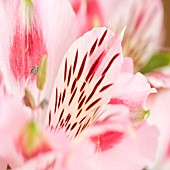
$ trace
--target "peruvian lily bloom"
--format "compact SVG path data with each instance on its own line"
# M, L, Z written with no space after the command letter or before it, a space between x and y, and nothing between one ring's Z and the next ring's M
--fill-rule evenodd
M98 168L110 170L114 169L127 170L140 170L153 161L157 144L157 129L153 126L149 126L145 120L147 113L145 110L145 102L148 95L154 91L147 82L144 76L139 73L133 75L132 63L131 59L127 58L123 61L121 43L123 36L122 34L115 34L106 28L102 28L94 29L75 41L65 54L65 51L72 39L72 31L74 34L74 15L67 0L60 0L53 2L31 0L15 2L10 1L0 2L2 10L2 17L0 21L8 20L7 27L3 27L1 32L4 39L1 43L2 53L2 65L6 80L13 84L23 90L26 86L24 97L24 105L31 107L32 115L28 116L27 111L23 111L21 102L16 101L10 96L5 96L5 88L2 88L2 95L0 99L0 109L1 122L0 135L4 137L0 144L0 159L13 169L71 169L80 168L96 170ZM32 78L29 73L35 74L38 72L38 75ZM73 151L66 148L70 145L73 146ZM64 132L64 134L57 133L61 128ZM33 92L38 87L39 94ZM52 14L56 14L56 18L51 18ZM47 65L47 59L44 55L48 56L49 63ZM12 127L11 125L13 120L15 121ZM67 135L68 139L62 139ZM82 159L78 156L82 154ZM12 133L7 134L8 130ZM84 146L83 150L79 147ZM48 107L44 106L49 103ZM15 119L17 113L17 119Z
M1 98L1 106L0 115L3 120L0 125L2 127L0 134L4 136L4 140L0 144L0 159L14 169L68 169L87 169L95 170L98 168L110 170L114 169L127 170L140 170L153 161L156 149L158 132L154 126L149 126L145 120L146 112L144 109L147 96L154 91L147 82L144 76L139 73L133 75L132 63L131 59L127 58L123 61L122 49L121 48L122 34L115 34L106 28L96 28L86 34L74 42L65 54L58 70L59 70L55 81L47 109L42 109L38 108L32 104L32 98L26 90L25 95L25 102L32 110L34 118L39 113L39 118L34 122L32 118L27 118L21 109L21 107L8 96ZM42 58L37 79L37 87L41 86L43 81L44 77L39 76L46 67L46 59ZM15 124L16 128L11 127L11 121L15 115L12 113L18 114ZM64 140L62 136L59 132L61 128L68 137ZM68 145L73 145L73 149L67 149ZM5 133L12 128L11 134ZM4 148L9 148L8 145L12 148L4 151ZM39 130L37 123L43 129ZM126 88L122 88L126 83ZM39 106L39 103L34 104Z

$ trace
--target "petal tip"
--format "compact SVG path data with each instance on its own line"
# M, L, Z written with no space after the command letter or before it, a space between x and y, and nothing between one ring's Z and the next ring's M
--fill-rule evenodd
M126 25L118 34L121 38L122 41L123 39L126 28Z

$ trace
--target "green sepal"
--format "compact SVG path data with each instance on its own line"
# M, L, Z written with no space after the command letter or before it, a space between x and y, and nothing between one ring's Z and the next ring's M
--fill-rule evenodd
M170 53L166 52L159 52L157 53L156 53L152 56L148 62L140 71L140 72L144 74L160 68L170 65Z

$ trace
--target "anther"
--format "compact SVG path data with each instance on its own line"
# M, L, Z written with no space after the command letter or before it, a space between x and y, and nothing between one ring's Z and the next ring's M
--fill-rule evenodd
M40 106L43 110L47 105L48 107L49 102L45 99L43 99L40 104Z
M36 75L37 75L38 71L39 66L38 68L38 66L34 66L31 70L31 74Z

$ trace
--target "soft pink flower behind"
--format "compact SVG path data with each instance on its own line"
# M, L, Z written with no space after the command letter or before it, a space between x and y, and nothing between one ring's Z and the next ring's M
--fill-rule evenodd
M117 32L126 27L125 35L123 41L123 47L124 55L132 57L134 61L134 65L135 71L140 70L148 60L151 55L159 48L161 43L164 36L163 29L163 6L161 0L111 0L70 0L77 15L78 20L80 24L80 34L81 34L90 29L96 26L106 26L115 32ZM83 20L83 25L81 28L82 22Z

